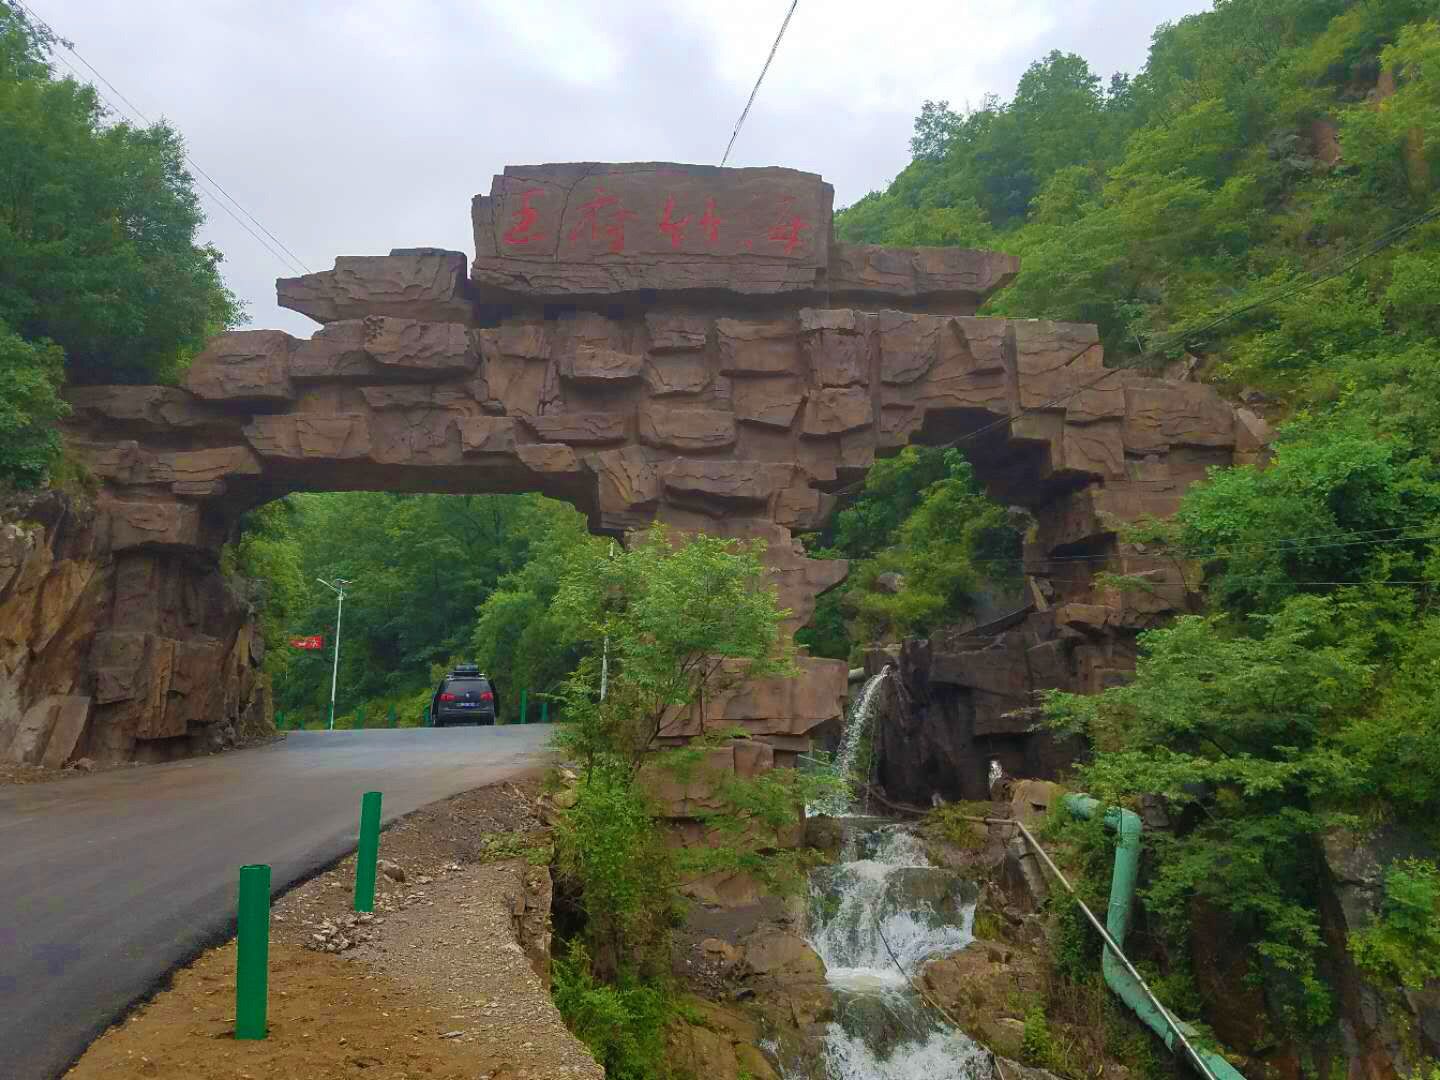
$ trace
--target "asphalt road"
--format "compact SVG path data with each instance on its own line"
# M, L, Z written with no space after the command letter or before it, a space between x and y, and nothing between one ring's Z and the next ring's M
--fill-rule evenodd
M291 733L285 741L256 749L45 784L0 787L0 1079L47 1080L62 1073L96 1036L176 966L233 932L238 867L250 863L270 863L276 893L355 848L361 793L380 789L387 821L433 801L523 772L545 762L550 727L530 726Z

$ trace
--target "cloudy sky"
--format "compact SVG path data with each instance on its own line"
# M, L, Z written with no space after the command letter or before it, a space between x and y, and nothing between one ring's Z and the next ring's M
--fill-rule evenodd
M186 135L192 158L313 270L328 268L336 254L383 253L396 246L440 246L473 252L468 203L504 165L578 160L717 163L790 0L45 0L26 1L147 117L165 116ZM1210 7L1208 0L802 0L732 156L732 165L786 165L821 173L834 184L839 207L888 182L907 162L911 122L924 98L949 99L957 109L992 92L1008 98L1028 63L1052 49L1079 52L1102 74L1141 66L1155 24ZM290 272L209 199L206 236L225 252L227 282L246 301L253 324L310 333L310 320L275 307L273 281Z

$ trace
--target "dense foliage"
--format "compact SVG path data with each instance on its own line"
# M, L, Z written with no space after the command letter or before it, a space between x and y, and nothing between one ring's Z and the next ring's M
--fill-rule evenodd
M1018 587L1020 535L1006 510L983 495L963 454L957 450L911 446L891 458L878 460L867 473L862 491L806 544L813 557L850 559L850 573L843 584L820 597L812 623L796 637L816 655L846 658L865 643L891 641L954 621Z
M58 76L47 56L54 41L28 21L19 6L0 0L0 484L31 485L41 482L60 451L51 422L65 411L57 393L64 379L103 383L174 380L208 336L237 320L239 305L220 280L218 250L195 242L203 218L178 133L163 122L142 129L109 117L92 87Z
M239 541L227 551L227 565L241 576L263 580L262 613L276 704L291 722L320 723L328 713L337 597L316 578L351 580L342 617L336 723L352 724L358 708L372 725L395 709L401 724L419 724L442 669L459 659L479 661L499 687L502 720L518 719L520 689L553 694L579 654L573 643L558 637L548 611L563 569L588 547L603 550L603 543L588 535L582 516L567 506L535 495L452 496L348 492L288 496L247 515ZM288 638L316 634L325 636L324 651L290 650Z
M656 524L649 534L608 552L584 551L566 567L551 609L559 627L586 650L560 691L566 721L555 741L581 769L572 802L556 827L556 860L561 886L577 897L585 922L558 974L556 1001L567 1020L603 1061L610 1075L656 1077L672 1075L663 1064L664 1026L676 1013L670 993L671 928L683 913L677 885L708 873L748 871L773 884L796 883L797 856L778 843L780 830L794 827L802 804L830 785L808 773L782 768L749 779L711 757L733 760L731 746L748 738L742 729L705 723L704 705L746 678L783 677L794 670L781 625L785 616L764 571L761 546L699 535L675 536ZM660 817L667 801L704 792L690 811L707 833L703 844L677 846ZM681 734L694 737L686 747L666 746L665 741Z
M912 163L885 192L872 194L839 216L839 234L852 241L975 244L1019 253L1023 271L985 310L1099 323L1111 363L1154 365L1189 351L1203 377L1261 404L1281 429L1269 466L1220 470L1190 493L1175 521L1140 524L1132 534L1175 555L1206 602L1204 611L1147 634L1135 683L1092 698L1052 695L1051 721L1088 736L1097 754L1078 779L1101 797L1125 802L1161 795L1186 824L1173 836L1158 835L1145 901L1180 957L1194 903L1221 908L1249 942L1283 1021L1323 1025L1335 1002L1318 974L1324 836L1331 830L1398 823L1435 841L1440 787L1440 627L1434 607L1440 571L1440 215L1434 187L1440 160L1440 24L1425 0L1219 0L1213 10L1158 29L1145 70L1105 82L1078 56L1053 53L1030 67L1010 102L991 99L964 116L930 101L916 121ZM1409 985L1440 974L1432 932L1440 901L1433 862L1392 871L1384 919L1350 944L1369 972ZM895 560L909 553L878 499L868 558L898 538Z
M930 101L916 120L912 164L889 186L842 212L836 228L847 241L986 246L1020 254L1023 272L985 311L1098 323L1111 363L1154 365L1189 352L1204 378L1264 409L1281 431L1267 466L1218 470L1190 493L1175 520L1138 524L1133 536L1175 556L1204 607L1144 636L1136 680L1094 697L1050 696L1050 722L1086 736L1095 752L1077 779L1108 801L1164 800L1177 828L1148 834L1144 904L1176 994L1182 996L1186 939L1196 906L1221 910L1281 1021L1297 1028L1329 1024L1336 1003L1323 977L1320 895L1327 878L1323 841L1333 830L1399 826L1435 846L1440 837L1440 402L1440 29L1431 0L1218 0L1213 10L1158 29L1144 70L1104 80L1078 56L1054 53L1031 65L1010 100L989 99L964 116ZM745 553L698 549L677 560L656 543L613 558L577 522L528 503L532 517L463 539L484 499L449 521L423 497L331 496L297 504L304 539L290 560L257 531L243 557L297 583L304 602L275 591L292 632L323 630L332 597L307 583L318 573L355 577L356 655L341 679L357 696L429 692L430 665L469 651L508 684L546 690L567 702L573 750L590 764L559 844L562 865L594 905L585 938L559 975L572 1020L619 1071L644 1069L656 1047L655 1001L627 996L659 962L642 944L662 939L682 859L657 847L637 767L663 716L705 691L694 655L762 656L768 611L740 603L733 627L713 618L725 589L743 588ZM1017 525L980 493L962 455L914 448L875 465L860 492L811 543L812 552L853 561L850 582L823 598L803 641L820 655L845 656L864 641L929 631L1006 594L1018 548ZM1440 974L1440 869L1419 858L1389 868L1380 918L1348 941L1351 955L1371 977L1410 988ZM729 791L729 818L764 820L791 792ZM302 656L290 668L315 706L325 657ZM435 559L475 560L474 576L437 581ZM618 675L602 707L596 690L607 637ZM0 409L0 453L26 421ZM675 633L677 611L694 615L693 638ZM705 747L671 756L674 768L691 768ZM418 535L439 546L412 555L404 548ZM1081 887L1103 897L1101 877Z

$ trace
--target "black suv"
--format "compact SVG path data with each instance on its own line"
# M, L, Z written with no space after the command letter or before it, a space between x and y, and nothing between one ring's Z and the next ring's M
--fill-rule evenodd
M472 724L491 725L496 723L498 701L494 686L488 678L473 665L458 665L442 679L431 701L431 713L435 727Z

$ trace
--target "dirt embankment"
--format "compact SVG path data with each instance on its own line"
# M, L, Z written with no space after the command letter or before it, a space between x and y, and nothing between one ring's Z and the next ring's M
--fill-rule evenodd
M68 1075L76 1080L181 1077L191 1080L365 1077L369 1080L603 1080L603 1070L564 1027L549 998L549 871L525 857L543 850L547 837L535 810L536 782L479 788L410 815L382 834L381 853L391 872L381 874L373 918L352 913L353 857L292 891L273 906L268 1038L259 1042L234 1040L234 944L213 950L174 977L173 985L97 1040Z

